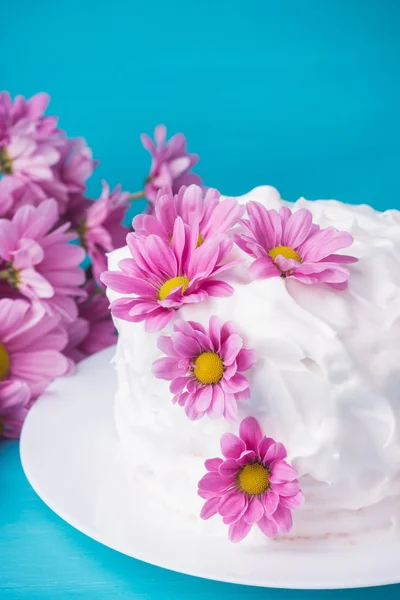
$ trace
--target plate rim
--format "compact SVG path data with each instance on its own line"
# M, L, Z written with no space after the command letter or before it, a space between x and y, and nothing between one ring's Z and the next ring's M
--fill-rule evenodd
M158 561L140 557L120 547L108 540L101 539L101 536L97 534L95 527L83 523L66 509L59 505L57 500L53 500L46 489L42 487L32 466L27 452L25 448L31 434L36 412L42 410L41 405L44 399L40 398L31 409L27 416L21 434L19 450L22 467L29 483L39 497L55 514L72 527L93 540L119 553L152 565L152 566L195 577L239 585L280 589L317 590L352 589L400 584L400 575L382 579L383 576L375 576L364 582L357 581L337 585L332 582L310 585L295 581L292 585L289 580L284 587L278 580L271 579L266 583L258 581L246 581L242 579L223 575L218 576L205 574L201 569L197 572L186 568L180 569L170 565L165 565ZM112 346L84 359L78 366L74 377L79 378L88 363L95 363L107 360L110 369L112 369L111 360L115 352L116 346ZM66 378L56 380L47 390L54 393L53 388L59 386ZM400 556L400 541L393 546L398 547ZM46 391L43 397L47 397Z

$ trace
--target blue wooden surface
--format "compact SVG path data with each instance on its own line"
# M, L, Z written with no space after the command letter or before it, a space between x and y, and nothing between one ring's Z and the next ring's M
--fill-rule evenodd
M138 133L151 130L157 122L165 122L171 132L185 131L191 149L202 155L198 169L207 184L229 194L239 194L265 182L276 186L289 201L303 195L310 198L335 197L347 202L367 202L380 209L400 206L400 152L399 3L395 0L279 0L204 0L196 3L185 0L142 2L135 0L6 1L0 2L2 26L0 41L0 87L28 95L43 89L52 94L52 111L61 115L61 125L72 135L84 135L102 164L90 184L90 192L97 195L101 176L113 183L121 182L132 191L139 189L148 168L148 157L141 149ZM22 474L16 442L0 444L0 598L51 599L78 598L83 600L139 598L162 600L212 598L329 599L400 598L400 586L365 591L317 592L295 592L246 588L204 581L164 571L124 557L95 543L66 525L38 499Z

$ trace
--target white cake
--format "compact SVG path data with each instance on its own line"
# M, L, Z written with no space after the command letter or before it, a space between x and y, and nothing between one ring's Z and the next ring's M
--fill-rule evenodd
M323 285L307 285L290 278L250 280L247 274L251 258L236 247L235 252L247 260L227 273L225 278L234 288L234 295L182 306L177 317L206 324L211 314L236 323L248 346L256 350L257 362L247 374L251 387L251 399L240 407L240 418L251 415L257 418L265 434L283 442L288 451L288 459L298 472L306 500L304 506L295 512L291 539L347 539L399 535L400 525L400 213L394 210L381 213L366 205L354 206L331 200L308 201L302 198L293 204L282 201L276 189L265 186L237 199L241 204L254 199L269 209L285 205L293 209L305 207L312 212L314 222L323 227L332 225L355 236L351 252L360 261L350 266L349 288L342 292ZM200 521L199 515L203 501L197 494L197 483L205 473L204 460L220 455L219 442L224 432L237 433L238 424L206 417L190 422L181 407L172 404L169 382L153 377L152 364L161 354L156 343L160 333L147 333L143 324L115 319L119 335L115 364L118 372L118 390L115 400L116 427L124 450L127 471L174 510L179 510L190 526L206 527L211 535L226 535L226 528L216 516L208 522ZM109 255L109 269L118 271L118 262L130 254L126 246ZM247 545L265 543L256 529L246 540ZM167 336L173 329L173 320L162 333ZM108 289L111 301L121 296Z

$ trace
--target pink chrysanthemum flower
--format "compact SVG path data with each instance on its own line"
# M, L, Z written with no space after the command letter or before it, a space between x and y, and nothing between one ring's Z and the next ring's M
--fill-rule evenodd
M133 233L128 234L127 242L132 258L123 259L119 263L120 272L107 271L100 277L106 286L122 294L134 294L136 297L125 297L112 302L111 309L114 316L133 322L146 321L146 331L153 332L163 329L173 317L175 313L183 304L203 301L209 296L227 296L233 294L233 288L225 282L215 278L223 272L238 263L238 261L223 262L232 249L232 241L224 236L209 240L197 247L199 231L197 222L191 229L178 217L174 224L172 240L170 244L164 239L154 234L144 238Z
M292 527L291 509L299 508L304 503L304 496L300 489L296 470L284 460L287 455L285 447L271 438L263 436L257 420L253 417L248 417L241 422L238 436L228 433L224 434L221 439L221 449L224 459L218 458L209 459L204 463L208 472L199 482L199 495L206 500L201 512L201 518L207 519L218 513L229 527L229 539L233 542L239 542L245 538L255 523L268 538L289 532Z
M9 140L9 136L15 126L22 121L27 121L34 122L36 136L40 138L48 137L56 133L57 118L53 116L44 116L44 113L49 103L50 97L44 93L39 93L27 100L22 96L17 96L13 102L8 92L6 91L0 93L0 145L6 144Z
M107 261L105 253L124 245L126 239L127 229L122 224L128 201L129 193L121 192L121 187L119 184L110 194L110 189L107 183L102 181L103 190L99 199L95 201L90 201L86 203L86 210L84 215L78 225L78 231L81 243L88 253L91 259L93 267L93 273L96 280L100 283L100 276L107 268Z
M50 98L45 94L38 94L27 101L21 96L16 97L14 103L7 92L1 92L0 97L0 194L6 193L10 195L12 191L26 185L36 185L43 180L49 180L53 178L52 168L60 158L60 153L54 141L57 121L55 117L44 117L43 114L47 107Z
M324 283L337 289L344 289L348 286L349 271L343 264L357 262L355 257L337 254L336 251L351 245L354 240L350 233L338 231L332 227L322 229L312 222L312 215L310 211L302 208L292 213L289 208L282 206L279 213L275 210L269 210L257 202L247 202L248 220L242 220L243 232L235 237L236 244L256 259L250 267L249 272L253 279L276 277L294 277L307 284Z
M35 124L33 121L23 120L13 127L13 131L7 142L0 146L0 192L6 190L9 194L9 191L31 183L34 185L43 180L51 180L53 176L52 168L60 158L60 154L57 148L45 138L41 141L37 138Z
M59 326L59 319L48 316L39 304L32 304L24 300L4 298L0 300L0 437L18 437L21 427L29 406L33 399L37 398L54 378L65 374L68 368L68 362L61 352L67 343L67 335L64 329Z
M197 154L189 154L187 151L185 135L179 133L175 135L166 142L166 127L163 125L158 125L154 131L154 141L146 134L141 134L141 139L144 147L150 152L152 159L150 171L145 183L145 195L151 202L155 201L158 190L166 186L171 186L174 193L177 193L181 186L193 184L202 185L201 177L189 171L198 162L199 158Z
M235 198L226 198L220 202L220 194L217 190L209 188L204 194L203 189L195 184L188 187L182 186L178 193L174 195L170 187L159 191L154 206L154 215L144 214L138 215L133 219L132 226L137 234L146 236L151 234L155 234L169 241L172 236L175 220L179 215L185 224L192 226L196 220L199 224L199 245L205 240L216 235L228 233L245 211L245 207L239 204Z
M206 414L213 418L225 417L228 421L235 421L237 417L237 403L247 401L250 396L249 381L242 373L250 368L255 363L255 354L253 350L243 348L244 342L231 321L221 325L217 316L211 316L208 331L200 324L195 322L178 321L174 326L174 333L170 336L163 336L158 339L158 346L167 356L156 360L153 365L153 372L156 377L171 381L170 390L174 395L172 402L183 406L188 417L193 420L200 419Z
M38 207L23 206L17 210L12 220L0 219L0 290L3 296L17 296L21 294L42 304L51 315L57 313L68 320L73 320L78 315L74 298L85 294L80 288L85 279L84 271L79 267L85 256L84 250L78 246L67 243L76 238L75 234L66 234L69 223L52 230L58 220L57 203L53 200L45 200Z
M36 198L35 205L46 198L53 198L57 200L60 215L65 215L76 204L83 200L82 194L86 189L86 181L91 175L99 162L93 159L91 150L83 138L67 139L63 134L58 137L53 139L59 153L59 159L52 169L52 177L38 182L30 181L31 194Z
M66 328L68 335L68 345L63 353L75 363L79 362L88 356L115 344L117 339L115 328L113 324L109 309L109 303L103 291L95 288L93 281L90 281L83 287L89 297L78 301L79 317L72 322L66 324Z
M52 198L57 199L60 215L68 210L72 194L80 194L86 190L86 182L97 163L92 158L92 154L84 139L68 139L62 131L57 129L57 118L52 116L42 116L50 100L47 94L38 94L27 101L21 96L16 97L14 103L6 91L0 94L0 208L3 217L6 213L2 208L7 198L7 212L13 213L22 204L17 200L12 202L14 196L22 188L25 192L29 189L29 204L38 205L43 199Z

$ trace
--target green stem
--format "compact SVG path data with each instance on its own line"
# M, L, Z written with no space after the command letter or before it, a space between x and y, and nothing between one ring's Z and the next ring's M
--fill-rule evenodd
M137 192L130 195L128 199L132 201L137 200L143 198L145 198L145 191L143 190L138 192Z

